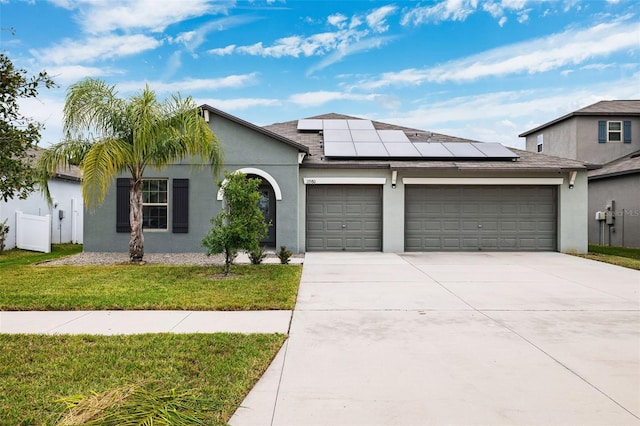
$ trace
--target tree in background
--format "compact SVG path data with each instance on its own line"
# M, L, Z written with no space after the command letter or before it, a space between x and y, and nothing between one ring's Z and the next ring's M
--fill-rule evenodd
M33 189L35 181L35 168L32 151L37 145L40 139L40 131L44 128L42 124L20 114L18 100L24 98L37 98L39 88L45 87L48 89L56 86L53 80L43 71L36 76L29 77L27 71L23 69L16 69L10 59L4 54L0 53L0 199L6 201L17 196L22 199L26 198Z
M38 166L48 174L53 174L58 167L77 163L83 174L82 190L86 205L91 208L102 203L114 178L123 173L130 174L130 233L129 253L131 262L142 262L144 254L143 215L143 177L147 167L161 169L186 157L199 155L211 165L213 174L217 174L222 163L222 151L220 143L202 117L192 98L181 98L179 94L160 102L149 87L127 99L118 98L115 87L100 80L88 78L68 87L64 111L64 124L65 140L53 146L42 155ZM46 179L42 182L46 188ZM45 194L50 199L47 189Z
M207 249L207 255L224 253L225 257L224 274L229 275L230 267L238 250L243 250L250 252L257 250L259 243L267 234L268 226L258 204L260 197L258 190L260 179L247 179L246 174L238 172L231 174L227 172L225 176L225 182L218 183L224 195L223 207L218 215L211 220L213 227L203 239L203 244Z

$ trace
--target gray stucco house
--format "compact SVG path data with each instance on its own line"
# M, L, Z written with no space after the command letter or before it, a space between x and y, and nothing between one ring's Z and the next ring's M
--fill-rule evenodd
M437 251L519 250L584 252L587 248L587 221L583 212L587 209L587 166L579 161L506 148L498 144L485 143L338 114L329 114L260 127L207 105L202 105L203 117L223 144L225 155L224 169L261 178L261 208L273 225L265 245L275 248L284 245L296 253L310 251ZM222 205L222 198L208 168L191 167L198 159L189 159L160 171L148 171L145 181L145 251L150 252L202 252L201 241ZM119 179L100 208L85 217L85 251L125 251L129 242L127 179Z
M589 197L587 214L589 242L593 244L633 247L640 247L640 100L615 100L611 101L601 101L565 115L521 134L526 140L527 151L544 153L578 160L595 165L588 174L588 191Z

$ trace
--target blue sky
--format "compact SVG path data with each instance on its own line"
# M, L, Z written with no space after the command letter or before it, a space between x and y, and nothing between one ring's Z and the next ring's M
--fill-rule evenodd
M509 0L382 1L344 1L71 0L26 1L0 0L1 49L18 66L35 73L45 69L61 87L42 91L38 99L23 102L21 112L47 125L40 147L62 139L62 112L66 87L85 77L99 78L116 85L122 97L130 96L148 84L162 98L177 92L261 126L331 112L347 114L457 136L516 147L525 146L518 134L562 115L603 99L640 99L640 3L636 0L571 0L549 1Z

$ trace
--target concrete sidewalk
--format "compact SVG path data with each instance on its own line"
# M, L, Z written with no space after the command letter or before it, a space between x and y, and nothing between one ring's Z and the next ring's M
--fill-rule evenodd
M425 253L396 255L379 253L307 253L289 338L273 363L230 420L232 426L344 425L352 426L448 424L469 425L570 425L640 425L640 272L558 253Z
M0 333L10 334L23 333L56 334L98 334L103 335L157 333L167 332L178 333L206 333L223 332L246 333L288 333L292 311L283 309L282 311L60 311L42 312L22 311L0 312Z

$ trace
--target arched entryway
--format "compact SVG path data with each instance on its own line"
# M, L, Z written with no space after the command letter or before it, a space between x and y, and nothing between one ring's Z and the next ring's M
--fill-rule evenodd
M255 168L244 168L234 171L246 174L250 178L256 178L260 180L259 192L260 196L259 205L262 211L266 221L270 224L267 237L260 242L261 245L272 248L276 248L276 201L282 200L282 194L279 186L274 178L268 173L262 170ZM223 199L223 192L220 190L217 197L218 201ZM222 183L223 187L225 182Z

